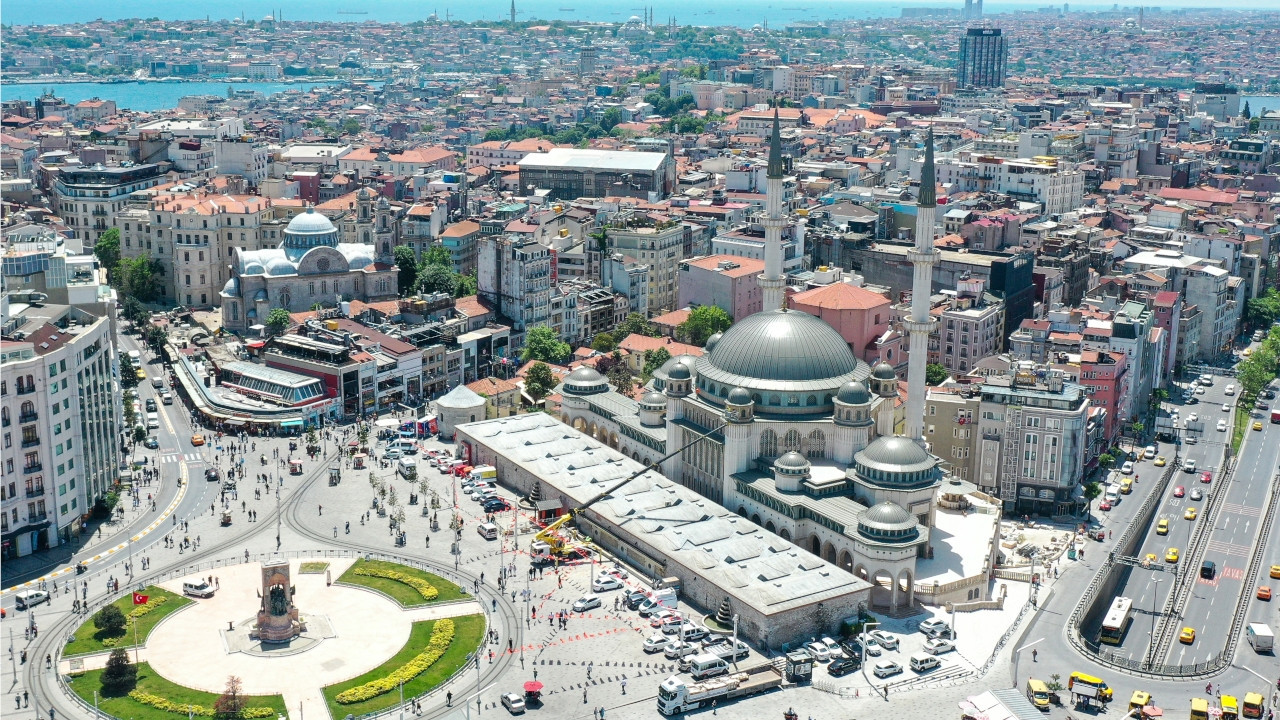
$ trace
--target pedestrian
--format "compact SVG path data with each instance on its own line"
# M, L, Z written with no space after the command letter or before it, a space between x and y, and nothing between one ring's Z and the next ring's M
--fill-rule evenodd
M627 679L623 678L620 683L623 696L624 695L626 695Z
M25 689L22 694L23 707L28 707L28 693Z
M599 709L594 707L593 708L593 719L598 720L599 716Z
M323 510L322 505L318 505L318 514L322 516L323 512L321 511Z
M1033 662L1037 662L1038 650L1034 649L1032 650Z
M584 688L583 693L583 703L587 705L588 699L587 690L588 689Z

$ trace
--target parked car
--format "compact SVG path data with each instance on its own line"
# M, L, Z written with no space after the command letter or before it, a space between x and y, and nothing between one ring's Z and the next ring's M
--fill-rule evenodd
M857 657L842 657L831 662L827 669L828 673L834 677L839 677L858 670L862 664Z
M663 651L670 642L670 638L661 633L654 633L645 639L642 647L645 653L654 653Z
M882 651L876 643L868 638L864 634L853 641L853 645L856 655L877 657L881 655Z
M504 693L501 698L502 706L512 714L523 714L526 710L526 704L524 698L514 693Z
M814 641L805 645L805 649L814 656L815 660L819 662L826 662L830 660L830 652L826 645L818 641Z
M875 630L870 633L870 638L874 640L877 645L889 650L897 650L899 645L898 639L886 632L881 630Z
M496 497L485 501L482 508L485 513L492 513L503 512L509 510L511 506L502 498Z
M663 651L664 657L673 660L677 660L692 655L697 654L701 652L701 647L693 643L678 640L667 643Z
M644 592L636 590L628 593L625 597L623 601L628 610L635 610L644 602L648 599L647 595Z
M572 607L572 612L581 613L588 610L601 607L602 603L601 598L595 595L586 595L575 601Z
M883 678L902 673L903 669L901 665L893 661L885 660L877 662L874 666L873 672L876 677Z
M832 658L835 659L843 656L843 652L838 642L831 638L824 635L819 641L826 645Z
M148 398L145 402L145 407L148 412L156 412L158 408L155 398Z
M592 580L592 591L597 593L602 592L622 589L623 585L621 581L615 577L608 575L601 575Z
M668 609L663 609L653 614L650 618L650 626L656 628L673 617L679 619L681 616L679 612Z
M939 637L948 638L952 636L952 631L949 625L946 621L935 618L931 618L920 622L918 628L922 633L929 637Z
M954 643L949 640L941 638L931 638L924 644L924 652L936 655L949 652L955 649Z
M156 436L148 436L144 442L144 446L149 449L154 449L158 448L158 440Z

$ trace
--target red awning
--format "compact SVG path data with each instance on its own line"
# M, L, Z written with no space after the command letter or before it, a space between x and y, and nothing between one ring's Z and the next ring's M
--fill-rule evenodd
M543 683L536 681L529 681L524 684L524 688L525 692L540 692L543 687Z

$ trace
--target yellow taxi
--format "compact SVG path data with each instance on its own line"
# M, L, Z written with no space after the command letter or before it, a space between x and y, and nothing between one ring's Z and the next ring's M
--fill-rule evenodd
M1146 564L1150 564L1155 563L1158 559L1156 554L1152 553L1148 553L1145 557Z
M1190 627L1184 627L1179 634L1179 642L1186 644L1190 644L1194 642L1196 633L1195 629Z
M1154 461L1154 466L1158 467L1162 467L1166 466L1167 462L1165 456L1157 456Z
M1251 348L1245 348L1242 352L1242 357L1247 357L1251 356L1252 352L1253 352Z
M1175 547L1176 548L1169 548L1165 556L1165 561L1169 563L1174 563L1178 562L1180 556L1179 549Z
M1261 431L1263 427L1262 423L1259 421L1254 421L1251 428L1255 431Z
M1167 518L1162 518L1159 522L1156 529L1158 535L1167 535L1169 530L1169 522Z
M1195 506L1187 508L1184 514L1184 518L1188 520L1196 520L1198 511Z
M194 434L191 438L191 444L194 446L201 446L205 444L205 437L201 434Z
M1270 586L1259 586L1256 595L1257 599L1265 601L1270 601L1272 597L1272 594Z
M1270 565L1269 577L1274 578L1280 578L1280 565Z
M145 370L141 369L137 369L135 373L135 377L140 381L144 381L148 378Z

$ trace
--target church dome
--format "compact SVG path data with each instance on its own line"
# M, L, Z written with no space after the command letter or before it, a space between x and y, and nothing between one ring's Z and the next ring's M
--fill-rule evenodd
M573 394L591 394L608 390L606 379L596 370L588 366L581 366L565 377L563 383L564 391Z
M774 463L775 468L798 470L810 468L810 463L806 458L797 452L793 451L789 451L778 458Z
M294 235L316 235L337 232L331 221L324 215L315 211L313 207L309 207L306 211L294 217L287 226L285 232Z
M760 411L787 414L810 414L830 412L832 397L847 381L866 379L870 369L855 357L842 337L821 319L803 312L791 310L774 310L754 314L731 326L697 364L699 395L709 401L719 403L725 388L742 387L752 393Z
M864 383L857 381L850 381L842 386L837 394L836 399L843 403L854 405L861 405L871 403L871 396Z
M897 375L893 367L886 362L882 361L872 369L872 376L877 379L886 380L897 380Z
M749 405L754 402L749 391L742 387L738 387L731 390L726 399L728 404L735 405Z

